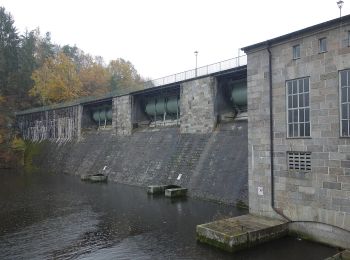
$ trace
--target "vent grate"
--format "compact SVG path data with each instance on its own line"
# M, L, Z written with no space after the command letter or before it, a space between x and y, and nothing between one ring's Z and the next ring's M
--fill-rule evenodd
M288 169L290 170L307 171L311 171L311 152L296 152L292 151L294 152L287 152L288 164Z

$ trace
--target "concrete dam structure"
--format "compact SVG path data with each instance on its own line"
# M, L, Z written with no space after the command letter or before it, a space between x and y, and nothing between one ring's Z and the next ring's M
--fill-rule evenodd
M106 174L110 180L126 184L142 186L155 185L176 185L187 188L190 196L231 204L248 204L248 142L246 66L236 66L204 75L197 77L161 85L153 84L151 88L123 95L94 99L85 102L77 101L71 103L23 111L17 114L17 126L24 139L34 142L40 152L33 157L33 164L44 170L72 174L81 176L91 174Z
M231 250L236 250L231 245L238 241L237 248L248 246L257 242L267 241L269 234L273 239L288 233L342 248L350 248L350 33L350 15L348 15L242 48L247 55L243 64L238 56L230 67L220 63L153 81L141 91L92 100L24 111L17 114L18 128L24 138L39 143L43 146L43 152L34 159L37 164L53 169L79 175L104 171L115 181L137 185L160 184L174 184L188 188L190 195L234 204L239 201L246 202L248 184L249 204L249 216L211 223L197 227L197 235L200 241ZM277 227L277 232L265 230Z

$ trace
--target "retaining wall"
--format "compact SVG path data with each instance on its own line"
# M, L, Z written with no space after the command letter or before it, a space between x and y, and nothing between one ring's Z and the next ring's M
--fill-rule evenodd
M80 141L58 144L47 142L40 143L41 153L33 159L34 164L45 170L78 175L104 173L109 176L109 180L127 184L143 186L161 184L175 184L188 188L190 196L233 204L239 201L247 202L247 126L247 121L239 121L221 126L211 134L181 134L178 127L139 131L127 136L117 136L113 134L114 130L105 130L84 134Z

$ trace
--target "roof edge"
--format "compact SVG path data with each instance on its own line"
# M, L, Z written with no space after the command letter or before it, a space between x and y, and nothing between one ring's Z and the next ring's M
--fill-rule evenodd
M245 53L249 52L256 49L268 46L268 45L273 44L279 43L286 40L292 39L296 36L298 36L311 32L330 27L337 24L341 22L349 22L350 20L350 15L347 15L321 23L308 27L280 36L267 40L251 45L241 48Z

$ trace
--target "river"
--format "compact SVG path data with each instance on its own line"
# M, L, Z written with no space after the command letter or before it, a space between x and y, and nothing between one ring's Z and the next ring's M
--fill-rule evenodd
M135 187L115 183L97 184L81 182L79 178L62 174L36 173L29 174L0 170L0 259L147 259L307 259L323 259L334 254L336 249L322 245L288 237L269 243L261 245L253 249L233 254L226 253L206 245L197 243L195 239L195 225L222 218L245 214L246 210L240 210L233 207L189 198L185 200L174 200L162 197L147 196L145 188Z

